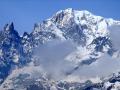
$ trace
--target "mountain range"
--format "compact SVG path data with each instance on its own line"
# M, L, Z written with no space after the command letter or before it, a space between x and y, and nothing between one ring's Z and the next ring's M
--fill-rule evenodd
M80 11L69 8L67 9L59 11L50 18L43 21L43 22L34 24L34 29L31 33L23 32L25 33L21 36L14 27L13 21L11 24L6 24L4 28L0 32L0 90L120 90L120 82L119 63L120 56L119 45L120 45L119 41L119 37L120 21L113 20L112 18L106 18L99 16L97 16L85 10ZM100 67L99 63L102 63ZM108 69L106 65L109 65ZM99 73L93 73L100 71ZM109 63L109 61L112 62L113 63Z

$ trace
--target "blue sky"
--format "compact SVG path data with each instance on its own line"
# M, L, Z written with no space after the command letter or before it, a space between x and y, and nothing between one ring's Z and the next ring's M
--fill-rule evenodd
M53 14L62 9L71 8L79 10L87 10L97 15L98 15L109 18L113 18L117 20L120 20L120 0L0 0L0 29L2 29L4 25L4 24L9 23L13 21L16 29L17 29L20 34L21 34L25 31L30 32L33 30L34 23L38 22L42 22L43 20L48 18L52 16Z

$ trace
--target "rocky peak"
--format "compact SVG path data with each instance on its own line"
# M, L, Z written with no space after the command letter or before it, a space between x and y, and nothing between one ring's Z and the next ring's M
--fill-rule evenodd
M28 38L30 35L26 32L25 31L22 37L24 38Z
M8 37L8 38L13 40L14 41L15 40L20 41L17 39L20 39L19 33L14 29L14 25L13 22L9 24L6 24L3 31L2 32L4 36L4 37Z
M15 30L14 29L14 25L12 21L10 24L6 24L4 27L4 30L9 31Z

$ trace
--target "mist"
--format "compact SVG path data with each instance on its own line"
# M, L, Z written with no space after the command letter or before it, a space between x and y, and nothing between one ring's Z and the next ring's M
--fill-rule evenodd
M71 42L72 41L67 41L53 40L55 41L48 42L43 45L39 45L38 47L34 49L34 57L35 57L38 59L36 60L37 64L41 64L40 65L47 73L49 77L53 79L58 80L62 79L66 77L66 71L68 71L74 68L74 63L72 62L70 62L66 60L65 61L65 57L71 53L72 52L76 50L75 46L76 45Z
M120 71L120 58L118 57L113 57L109 55L107 53L103 54L100 58L96 60L97 61L89 65L85 66L81 66L80 69L79 69L72 74L72 76L79 76L81 78L87 79L95 77L105 77L114 73L116 73ZM112 26L107 29L110 31L110 38L112 42L113 48L118 51L120 51L120 26ZM119 54L119 52L116 53ZM117 56L119 56L118 54Z
M110 32L110 38L112 42L114 48L118 50L119 49L120 51L120 26L116 25L112 25L114 26L111 26L108 28Z
M89 65L79 67L81 68L79 69L72 74L72 76L79 76L81 79L84 78L82 79L86 78L87 79L97 77L105 77L112 74L113 73L120 71L120 60L119 60L115 58L113 58L107 54L104 54L101 58L97 59L97 61Z
M49 77L53 79L58 81L59 80L71 80L76 81L84 79L88 79L98 77L105 77L113 73L119 72L120 70L120 62L119 58L116 58L112 57L106 53L104 54L98 59L93 63L89 65L84 65L82 66L70 75L66 75L66 72L73 70L73 69L76 65L75 63L64 59L73 52L77 50L76 47L77 47L73 42L69 41L66 41L54 40L49 42L48 42L42 45L39 45L36 49L35 47L33 56L37 58L34 62L41 66L47 73ZM110 37L112 41L113 46L116 50L120 50L120 39L119 41L120 35L120 30L118 26L113 26L108 28L110 31Z
M103 53L103 55L98 59L96 61L89 65L83 65L78 68L80 69L78 69L71 74L70 75L66 75L66 72L73 70L76 66L76 62L72 61L66 60L66 57L77 51L78 49L77 50L78 45L77 45L71 41L67 40L63 41L59 40L53 40L51 41L46 43L42 45L41 44L37 47L33 49L33 61L26 66L20 69L13 70L13 71L6 80L5 83L11 83L12 78L19 77L19 74L26 74L26 73L30 74L30 76L26 78L31 78L38 79L42 77L44 77L50 80L59 81L76 82L84 82L87 80L91 80L95 82L100 82L100 78L108 76L112 74L120 71L120 58L113 57L107 54L108 53ZM120 50L120 43L119 39L120 37L119 32L119 27L113 26L109 28L110 32L110 37L112 41L113 45L114 48ZM83 49L81 48L80 47L81 52L79 53L82 53Z

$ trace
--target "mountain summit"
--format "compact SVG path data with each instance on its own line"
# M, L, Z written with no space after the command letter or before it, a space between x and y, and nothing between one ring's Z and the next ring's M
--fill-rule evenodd
M116 48L111 38L111 34L112 32L110 28L114 26L120 26L120 21L115 21L117 20L110 19L95 15L85 10L81 11L75 10L71 8L59 11L50 18L45 20L41 23L37 23L34 25L34 29L29 35L26 31L21 37L15 29L13 23L5 25L4 29L0 33L0 79L1 87L0 85L1 90L6 90L10 89L19 90L23 89L32 90L64 90L62 89L69 90L93 90L94 88L108 90L108 88L113 88L112 85L114 83L119 82L119 74L117 75L114 82L109 80L113 80L114 75L108 79L103 79L98 83L94 83L92 80L88 79L82 84L80 80L78 81L74 81L74 75L78 72L85 66L89 66L94 63L99 62L100 58L104 55L109 55L112 59L112 57L119 58L119 49ZM106 83L110 83L107 88ZM57 75L56 72L61 75L58 76ZM115 29L114 32L118 32ZM60 79L59 76L63 76Z

